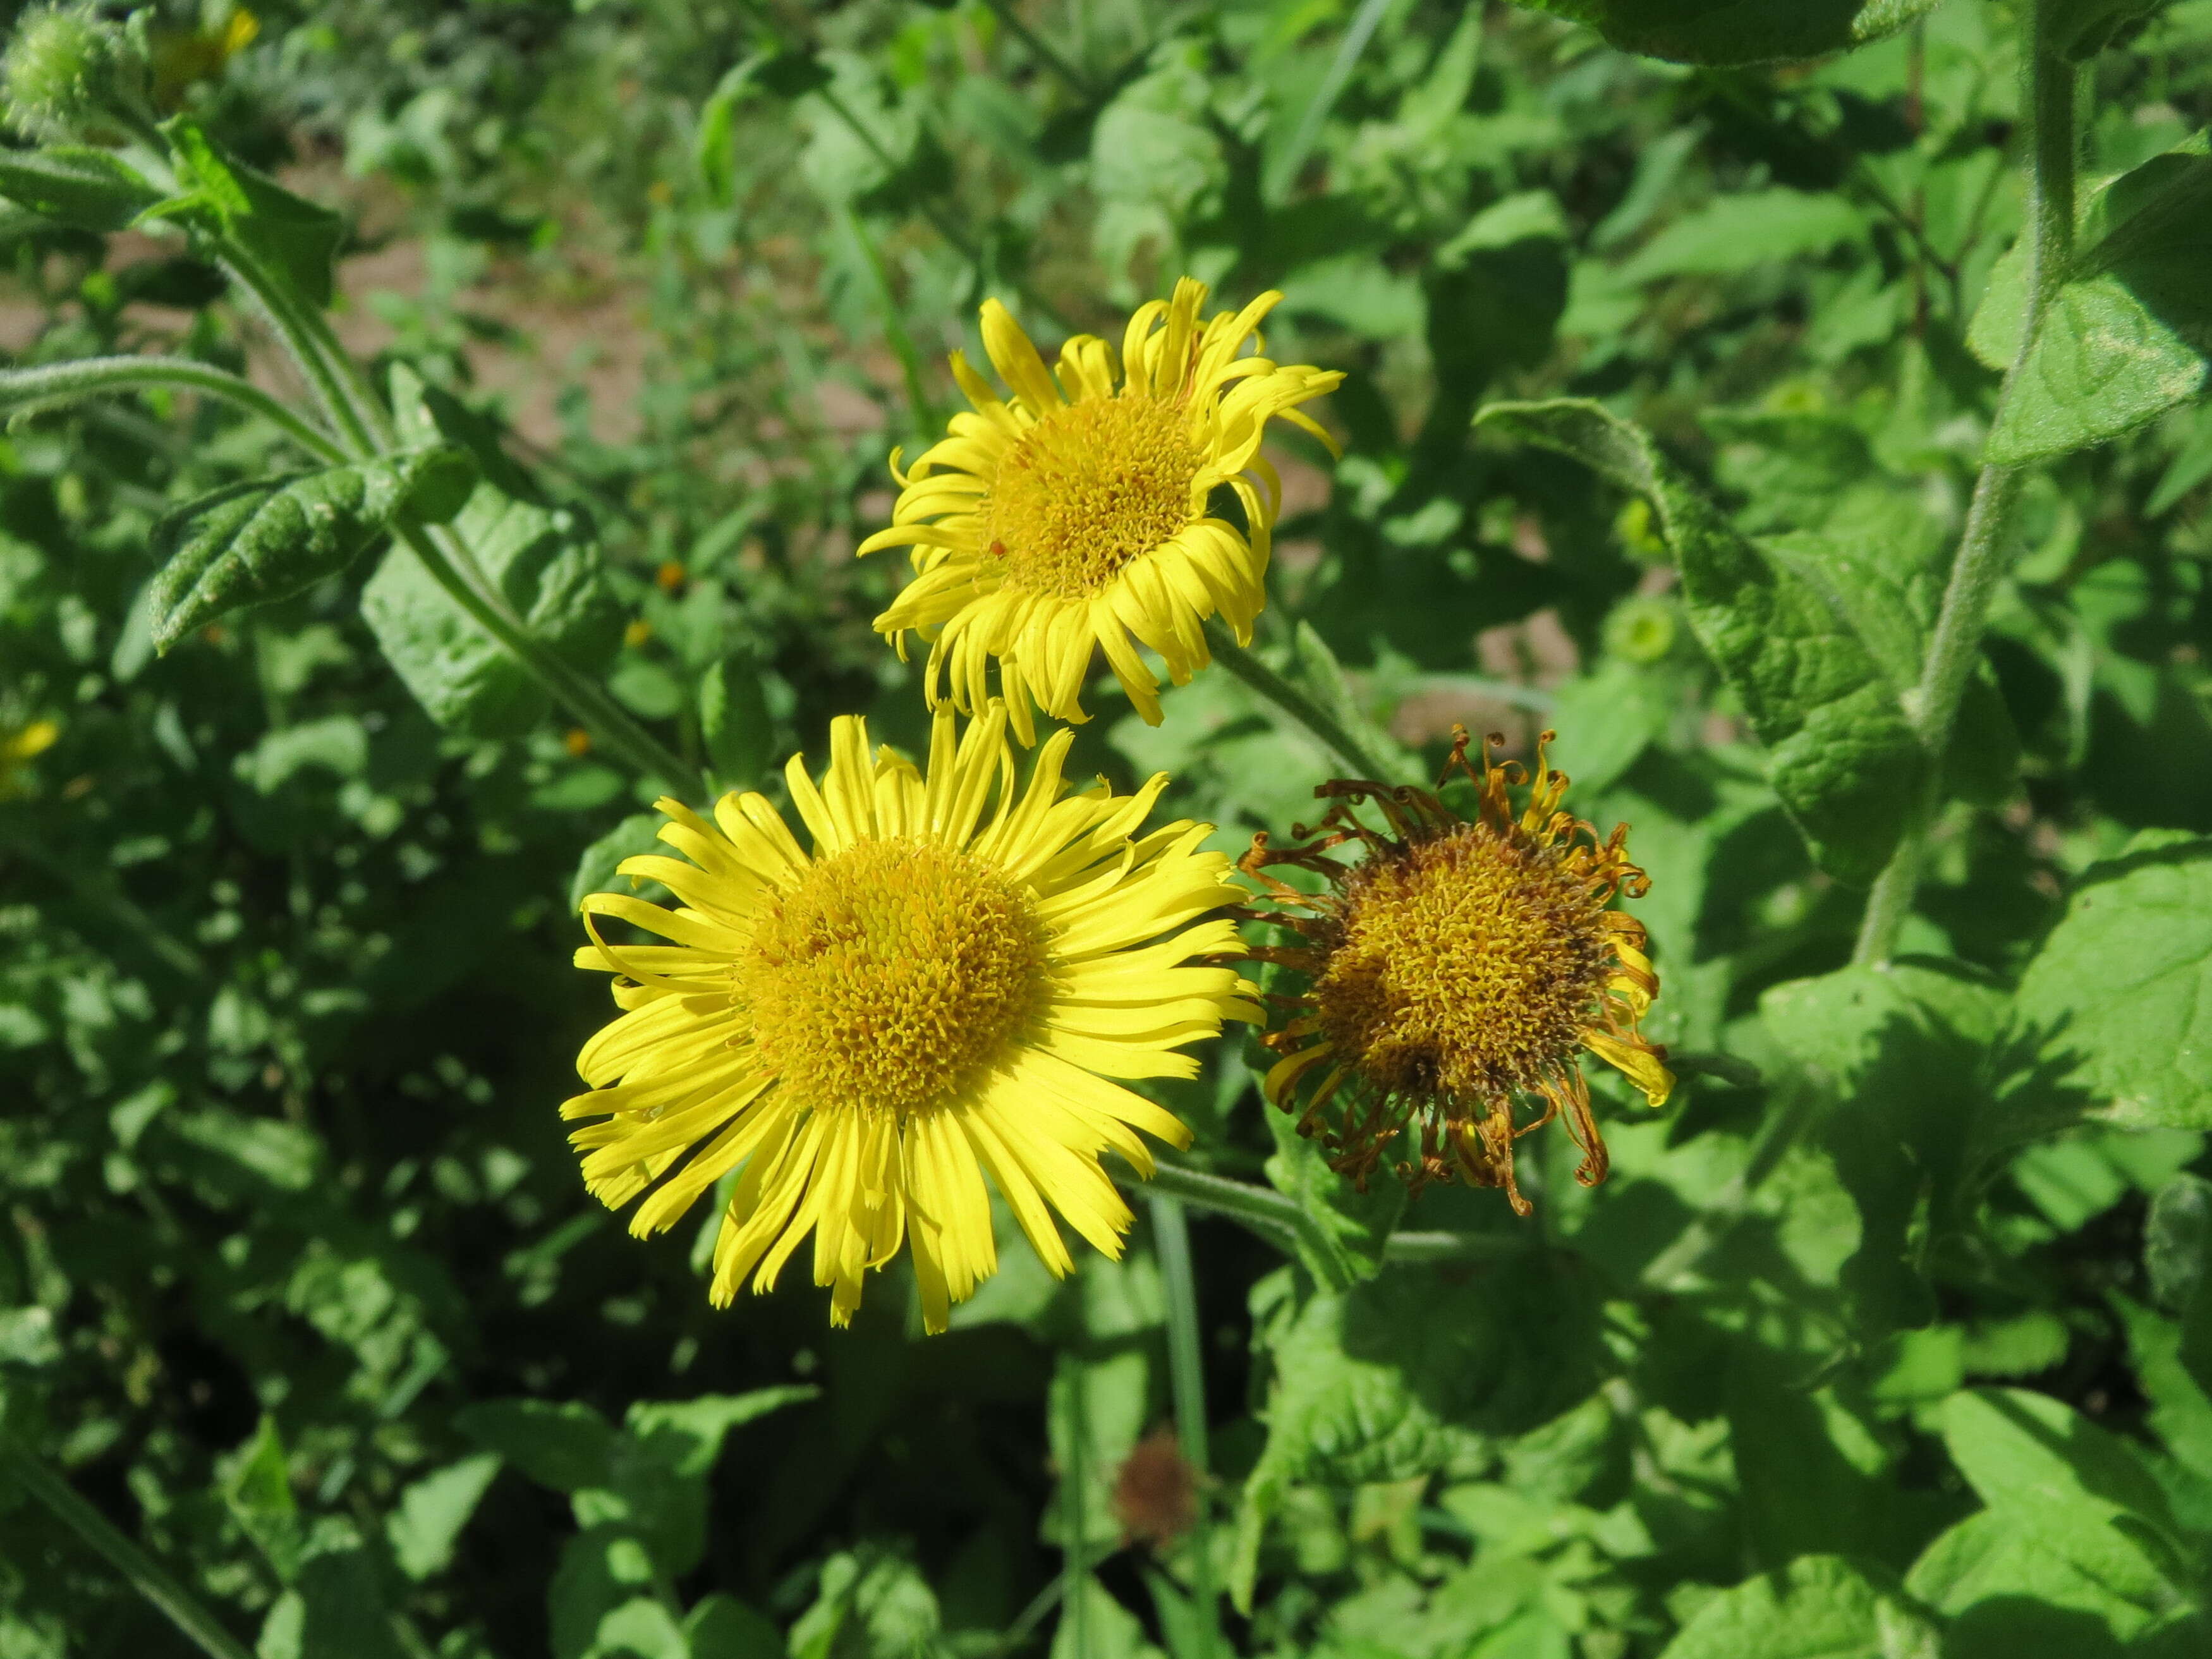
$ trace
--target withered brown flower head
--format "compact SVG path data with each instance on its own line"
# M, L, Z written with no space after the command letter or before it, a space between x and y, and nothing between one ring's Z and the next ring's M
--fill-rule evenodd
M1284 1056L1267 1076L1266 1093L1328 1149L1332 1165L1364 1188L1391 1144L1404 1138L1396 1170L1415 1191L1432 1179L1504 1188L1516 1213L1529 1210L1514 1180L1514 1141L1562 1115L1583 1156L1577 1178L1587 1186L1603 1180L1608 1164L1578 1061L1585 1048L1626 1073L1656 1108L1673 1087L1662 1047L1644 1041L1637 1024L1658 993L1641 923L1610 906L1614 896L1641 897L1650 880L1626 855L1626 825L1601 842L1592 826L1559 808L1569 779L1549 767L1543 733L1528 803L1516 815L1508 794L1532 781L1519 763L1492 761L1486 744L1480 772L1468 760L1468 734L1461 728L1437 790L1460 772L1479 790L1476 815L1464 820L1431 791L1358 780L1335 780L1315 792L1333 803L1318 827L1293 830L1304 845L1276 850L1261 833L1239 866L1264 885L1273 920L1304 936L1301 946L1255 949L1253 955L1304 972L1309 982L1294 1018L1261 1039ZM1285 864L1325 875L1328 890L1305 894L1266 872ZM1388 823L1377 831L1358 814L1371 805ZM1354 863L1329 855L1349 842L1360 848Z
M1199 1485L1196 1469L1183 1455L1173 1429L1162 1425L1138 1443L1118 1469L1111 1495L1111 1510L1127 1538L1161 1549L1188 1532L1197 1520Z

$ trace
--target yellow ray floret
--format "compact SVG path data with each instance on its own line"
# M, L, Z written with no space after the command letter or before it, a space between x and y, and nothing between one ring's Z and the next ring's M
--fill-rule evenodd
M1096 336L1070 338L1049 371L1031 340L995 299L981 307L983 345L1009 392L1003 398L956 352L951 368L973 409L953 416L948 434L902 472L896 450L890 465L902 489L890 526L862 542L859 553L908 545L916 577L873 624L904 649L908 629L931 641L926 688L933 707L947 697L963 711L985 705L993 660L1016 735L1033 744L1032 703L1056 720L1083 721L1079 696L1097 647L1146 720L1159 722L1158 682L1136 646L1155 652L1178 685L1211 660L1201 623L1218 611L1243 644L1265 601L1264 577L1281 485L1259 447L1267 421L1280 416L1336 447L1329 435L1297 406L1334 388L1342 374L1239 355L1281 295L1267 292L1240 312L1200 319L1207 287L1185 277L1168 301L1150 301L1130 319L1120 353ZM1225 488L1241 506L1243 526L1212 514L1212 496Z
M1608 1163L1579 1061L1585 1051L1622 1071L1656 1108L1672 1091L1663 1048L1643 1038L1638 1026L1659 992L1639 922L1609 906L1615 895L1642 896L1649 879L1626 856L1625 825L1601 842L1591 826L1559 808L1568 780L1544 760L1545 732L1527 806L1516 813L1508 790L1528 780L1518 764L1468 765L1463 729L1444 775L1462 770L1480 791L1476 816L1463 820L1431 792L1364 781L1333 781L1316 792L1334 803L1316 841L1275 851L1260 836L1242 866L1263 884L1302 944L1255 951L1308 977L1296 1017L1262 1040L1282 1054L1265 1080L1265 1093L1328 1146L1334 1166L1364 1185L1395 1141L1399 1173L1416 1188L1432 1178L1504 1188L1516 1212L1528 1211L1514 1177L1515 1139L1560 1116L1584 1155L1577 1176L1587 1185L1603 1180ZM1301 892L1265 873L1279 864L1297 865L1328 878L1328 891ZM1381 811L1389 828L1377 833L1351 810L1365 803ZM1363 850L1349 866L1327 854L1349 842ZM1537 1103L1533 1118L1516 1118L1516 1103Z
M995 1187L1047 1267L1064 1275L1073 1265L1054 1215L1112 1257L1132 1217L1099 1161L1109 1147L1146 1176L1153 1158L1139 1132L1183 1147L1189 1131L1171 1114L1114 1080L1194 1075L1185 1045L1258 1014L1253 989L1225 960L1243 954L1232 923L1207 914L1241 897L1224 855L1200 849L1211 827L1186 822L1143 830L1165 776L1120 797L1103 783L1072 793L1061 774L1071 736L1062 730L1039 751L1025 787L1017 787L1005 708L994 701L961 734L949 707L936 714L927 774L887 748L872 752L862 719L839 718L819 784L795 756L786 770L792 801L813 843L806 852L763 795L726 795L709 822L669 799L659 838L683 857L634 856L619 871L670 889L674 908L614 892L586 897L581 967L614 971L621 1015L585 1045L578 1066L590 1090L563 1104L589 1189L613 1208L642 1197L630 1227L641 1237L671 1225L711 1186L737 1172L715 1249L710 1297L725 1306L745 1281L764 1291L811 1236L816 1284L832 1288L831 1322L845 1325L860 1302L863 1276L911 1245L926 1325L933 1332L997 1266L988 1188ZM668 942L629 945L610 934L611 920Z

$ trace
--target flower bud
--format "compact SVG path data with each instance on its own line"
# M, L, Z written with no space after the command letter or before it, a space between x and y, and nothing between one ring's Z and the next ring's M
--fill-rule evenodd
M0 66L0 99L9 123L33 136L45 140L70 139L110 124L105 118L135 101L134 88L142 79L140 56L121 27L100 17L90 5L40 7L23 14Z

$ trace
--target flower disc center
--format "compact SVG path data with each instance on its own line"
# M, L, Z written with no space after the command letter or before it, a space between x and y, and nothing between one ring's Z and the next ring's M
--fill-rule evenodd
M1402 855L1364 865L1344 892L1344 910L1313 994L1321 1025L1331 1041L1370 1084L1388 1093L1438 1094L1462 1102L1493 1100L1530 1088L1571 1060L1614 962L1600 899L1569 874L1554 848L1522 847L1479 823L1413 845Z
M998 1060L1036 1012L1048 991L1045 932L1025 894L979 860L925 841L868 840L811 866L797 887L774 902L732 971L739 1003L750 1010L763 1067L817 1109L859 1109L909 1113L942 1105Z
M1193 520L1192 487L1204 459L1188 432L1188 414L1182 404L1139 394L1092 398L1051 410L1021 435L1000 463L983 507L986 545L992 556L1004 561L1006 586L1066 599L1085 598L1100 591L1125 567L1183 529Z

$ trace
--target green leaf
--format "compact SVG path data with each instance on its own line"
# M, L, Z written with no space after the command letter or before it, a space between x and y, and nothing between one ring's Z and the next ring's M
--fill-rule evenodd
M2212 1128L2212 841L2168 837L2092 867L2077 882L2064 913L2021 976L2014 1006L2014 1038L2023 1060L2036 1068L2033 1081L2071 1111L2083 1110L2125 1126Z
M1893 1586L1871 1576L1867 1569L1835 1555L1813 1554L1794 1560L1781 1571L1749 1580L1705 1601L1662 1652L1662 1659L1938 1659L1943 1650L1939 1630Z
M1805 574L1815 549L1802 540L1769 551L1740 536L1710 502L1687 483L1642 430L1587 400L1563 399L1540 403L1492 404L1476 422L1569 455L1653 501L1680 572L1686 616L1701 641L1741 698L1753 728L1768 748L1771 784L1822 866L1840 879L1865 884L1884 867L1923 775L1927 761L1899 706L1899 685L1884 671L1883 659L1897 658L1893 642L1874 649L1855 623L1891 606L1879 590L1867 590L1844 557L1829 558L1819 582ZM1859 595L1848 608L1837 594Z
M1398 1268L1346 1291L1318 1293L1261 1326L1276 1376L1262 1414L1269 1432L1265 1450L1245 1485L1231 1581L1241 1606L1248 1605L1267 1521L1291 1484L1313 1480L1338 1486L1396 1480L1439 1471L1473 1477L1487 1465L1494 1436L1524 1433L1583 1399L1596 1382L1598 1288L1570 1261L1540 1258L1491 1270Z
M566 1543L546 1595L553 1659L615 1659L623 1650L614 1638L626 1638L633 1644L631 1659L682 1659L682 1633L653 1595L657 1584L653 1563L644 1544L623 1527L587 1528ZM665 1630L649 1623L656 1612L667 1626Z
M2197 392L2205 381L2204 357L2148 307L2118 272L2065 283L2045 307L2030 352L1989 436L1984 459L1993 465L2014 465L2060 455L2122 436Z
M787 1650L781 1632L763 1615L734 1596L715 1592L704 1597L692 1607L684 1624L690 1659L785 1659Z
M672 1578L690 1571L704 1554L707 1528L707 1480L730 1430L787 1406L814 1399L820 1390L808 1384L758 1389L741 1395L706 1395L679 1402L641 1402L630 1407L624 1431L609 1448L607 1479L574 1492L574 1504L579 1522L587 1527L612 1523L623 1524L644 1541L659 1571Z
M1615 48L1683 63L1723 65L1806 59L1864 46L1893 33L1932 9L1936 0L1518 0L1518 3L1594 26Z
M2118 1528L2158 1559L2166 1556L2177 1528L2165 1494L2130 1445L2096 1426L2062 1401L2026 1390L1987 1389L1961 1391L1944 1404L1940 1429L1954 1462L1977 1493L1993 1510L2036 1513L2069 1512L2079 1526L2119 1524Z
M234 1520L262 1552L283 1582L291 1583L299 1571L303 1543L297 1506L290 1486L289 1462L273 1418L264 1414L253 1439L242 1447L222 1493Z
M1406 1208L1405 1185L1387 1173L1361 1193L1347 1178L1331 1169L1320 1146L1298 1133L1294 1115L1270 1106L1263 1115L1278 1149L1264 1165L1267 1180L1316 1219L1326 1242L1324 1251L1302 1232L1293 1240L1301 1261L1321 1285L1342 1289L1378 1273L1385 1244Z
M157 650L165 653L191 631L236 610L289 597L344 568L404 511L431 523L451 514L473 470L463 451L444 447L409 451L392 457L228 486L176 509L155 526L150 544L163 565L150 590L152 634Z
M757 787L772 763L775 727L758 669L747 659L732 656L711 666L702 678L699 690L701 730L711 770L723 785L741 789Z
M936 1646L942 1623L939 1605L927 1583L908 1559L879 1548L866 1547L858 1552L835 1553L821 1567L817 1599L793 1625L788 1639L791 1659L924 1659Z
M62 146L34 151L0 149L0 196L62 224L94 232L114 232L126 228L146 209L161 200L161 191L113 152L88 147Z
M618 866L627 859L663 850L659 841L659 830L670 821L660 812L642 812L629 816L585 849L571 882L569 905L571 915L579 913L585 896L597 892L625 892L635 890L631 878L619 877ZM648 884L657 890L658 884Z
M257 1646L258 1659L412 1659L400 1641L378 1581L375 1565L349 1522L328 1517L317 1524L295 1583L270 1608Z
M514 737L532 728L550 712L550 700L533 676L441 587L410 548L395 544L362 592L362 615L404 684L439 724L479 737ZM604 580L600 554L590 524L574 507L547 507L514 498L488 483L477 485L453 529L531 631L580 670L597 672L617 649L624 619L622 606Z
M444 1570L451 1562L457 1539L501 1468L502 1459L489 1452L461 1459L415 1481L404 1489L386 1522L386 1537L400 1569L410 1578L422 1580Z
M454 1417L454 1427L471 1440L499 1455L539 1484L565 1493L607 1486L611 1480L616 1432L597 1412L584 1403L518 1399L482 1402L465 1407Z
M198 189L190 196L161 206L161 214L219 234L318 308L328 307L333 296L333 264L344 234L343 222L337 214L296 195L229 155L190 116L179 115L162 127Z
M2149 1206L2144 1233L2144 1264L2155 1302L2173 1312L2187 1308L2207 1278L2207 1264L2212 1264L2212 1182L2185 1173L2177 1176L2157 1192Z
M1789 259L1819 254L1865 234L1864 217L1843 197L1777 187L1719 197L1666 227L1614 272L1616 281L1632 284L1677 275L1733 273Z
M2088 221L2111 228L2080 257L2038 321L2034 339L1987 441L1986 459L2002 465L2039 460L2109 441L2140 427L2203 387L2212 341L2212 156L2172 152L2154 158L2112 183L2094 201ZM2024 264L2017 248L1993 276L1971 335L1978 355L2009 362L2005 347L2016 346L2024 309Z

